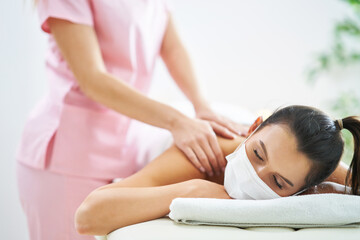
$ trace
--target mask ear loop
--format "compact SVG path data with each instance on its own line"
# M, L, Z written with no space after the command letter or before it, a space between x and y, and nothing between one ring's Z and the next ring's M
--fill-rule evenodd
M299 191L292 195L290 196L295 196L300 194L307 190L307 188L303 188L305 189Z
M258 125L254 131L240 144L238 146L234 151L235 152L237 152L240 147L244 144L245 144L245 143L257 130L261 125L262 124Z

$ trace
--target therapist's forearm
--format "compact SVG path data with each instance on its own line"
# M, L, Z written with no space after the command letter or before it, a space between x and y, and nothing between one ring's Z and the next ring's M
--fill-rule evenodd
M162 128L170 130L176 121L180 119L186 118L186 116L172 107L152 99L142 94L142 93L131 87L126 83L105 72L96 72L87 76L92 76L86 81L82 81L85 83L80 87L85 94L92 99L114 110L131 118Z
M108 73L102 57L101 51L95 30L93 27L81 24L75 24L68 21L56 18L49 18L49 26L63 57L73 73L82 91L90 98L118 112L138 120L152 125L170 130L172 125L187 118L183 114L171 107L151 99L142 94L138 91L131 87L124 81Z
M205 101L200 91L198 83L196 79L194 71L188 54L177 32L172 16L170 15L168 23L160 51L160 54L170 74L176 83L189 100L193 103L195 110L198 108L202 108L205 103Z
M180 43L178 46L172 49L162 53L162 58L170 74L178 86L186 96L192 103L195 109L201 107L205 104L205 100L201 91L200 90L199 85L197 80L189 57L187 52L183 46Z

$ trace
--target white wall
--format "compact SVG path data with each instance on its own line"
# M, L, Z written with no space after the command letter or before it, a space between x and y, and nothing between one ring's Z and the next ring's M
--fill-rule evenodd
M1 193L0 208L0 231L4 239L14 240L20 239L24 240L28 239L26 221L19 204L15 174L15 150L18 143L23 125L26 117L30 110L45 91L47 85L43 69L43 59L46 42L43 35L39 31L37 19L33 12L29 7L24 5L28 1L6 1L2 0L0 3L0 107L1 111L0 116L0 157L2 165L0 169L0 189Z
M346 77L352 78L343 84L338 84L338 81L329 81L329 76L325 76L313 86L306 84L305 79L305 70L311 62L312 56L331 45L333 24L337 19L342 19L349 9L340 1L334 0L318 0L292 1L282 0L268 1L264 0L244 1L228 0L224 1L210 0L198 0L196 1L171 1L178 28L193 60L197 75L209 99L241 104L255 111L260 108L274 108L284 104L306 104L320 107L338 91L339 86L346 89L354 85L356 73ZM156 87L158 96L163 95L157 83ZM163 76L162 84L168 83L167 76ZM177 97L168 92L167 98L172 96Z
M265 0L194 0L190 1L172 0L173 13L178 29L191 57L202 88L210 100L240 104L255 112L262 108L273 108L281 104L299 103L320 106L340 88L347 88L355 78L350 74L352 79L341 82L322 80L313 87L306 85L303 73L313 53L327 47L330 43L332 25L335 20L343 17L348 12L342 3L336 0L306 0L300 1L278 0L269 1ZM0 110L0 154L3 165L0 169L1 182L0 231L3 239L27 239L26 221L19 204L15 178L14 155L27 114L46 90L48 84L45 78L43 59L46 48L46 35L40 31L37 16L32 10L28 0L24 1L0 1ZM159 62L150 96L160 100L180 100L183 96L178 91L165 70L163 64Z

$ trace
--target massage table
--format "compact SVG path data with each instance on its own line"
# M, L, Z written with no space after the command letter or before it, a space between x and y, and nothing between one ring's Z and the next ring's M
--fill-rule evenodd
M177 223L166 217L158 219L136 224L121 228L112 232L105 237L96 237L97 240L185 240L239 240L243 239L250 240L254 239L255 240L279 240L283 239L290 240L310 240L314 239L319 240L360 240L360 224L358 227L344 228L305 228L297 230L292 228L278 227L259 227L243 228L223 226L196 226Z

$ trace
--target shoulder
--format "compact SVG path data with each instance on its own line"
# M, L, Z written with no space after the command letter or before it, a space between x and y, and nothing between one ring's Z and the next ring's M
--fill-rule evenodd
M350 194L351 188L352 187L346 186L338 183L327 181L325 181L317 185L311 187L307 189L307 190L300 194L299 195L317 194L328 193L349 194Z
M174 145L173 145L138 172L126 178L119 182L110 184L104 187L147 187L167 185L185 181L192 179L207 179L206 175L198 170L188 159L183 152ZM226 139L217 135L217 139L224 155L225 156L233 152L244 139L243 137L236 137L233 139Z
M221 137L218 136L217 138L220 146L225 156L233 152L239 145L240 144L246 139L243 137L238 136L233 139L228 139Z

